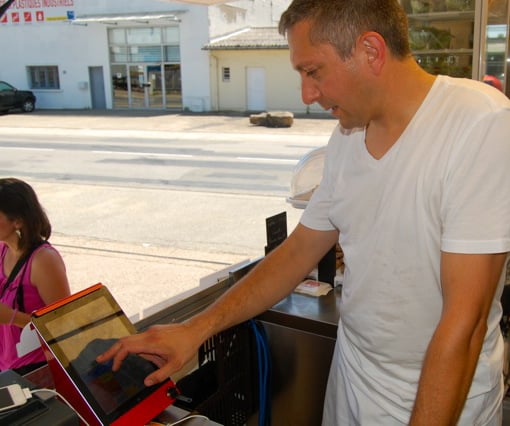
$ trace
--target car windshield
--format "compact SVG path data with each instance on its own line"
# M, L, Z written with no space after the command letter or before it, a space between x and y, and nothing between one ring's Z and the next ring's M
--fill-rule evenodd
M9 84L5 82L1 81L0 82L0 91L10 91L15 90L15 88Z

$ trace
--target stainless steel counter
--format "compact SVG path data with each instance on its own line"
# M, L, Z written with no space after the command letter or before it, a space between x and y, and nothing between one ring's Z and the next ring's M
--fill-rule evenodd
M341 287L336 287L329 294L319 297L310 296L297 293L293 293L269 310L258 317L260 320L280 325L330 338L335 339L340 312L339 308L341 292Z
M323 404L329 370L336 340L336 334L339 315L341 288L336 288L327 295L319 297L315 297L294 293L257 318L264 326L267 335L271 353L272 371L271 375L272 393L271 403L272 409L272 423L281 426L312 426L321 424ZM252 420L249 426L257 424Z

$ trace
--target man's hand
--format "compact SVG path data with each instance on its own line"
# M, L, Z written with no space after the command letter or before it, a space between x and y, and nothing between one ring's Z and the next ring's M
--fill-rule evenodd
M181 369L197 352L202 342L199 336L192 329L188 323L181 324L156 325L141 333L119 339L111 348L104 353L98 356L96 360L101 363L113 359L113 370L115 371L119 369L122 362L129 354L137 354L155 363L160 368L146 377L144 382L146 386L150 386L162 382Z

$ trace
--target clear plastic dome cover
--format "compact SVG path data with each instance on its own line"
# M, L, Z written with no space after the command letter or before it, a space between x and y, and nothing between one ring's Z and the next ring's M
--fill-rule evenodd
M287 199L287 202L291 203L295 208L305 208L314 190L317 188L321 181L324 167L324 161L326 146L324 146L312 150L300 159L293 172L290 187L290 195Z

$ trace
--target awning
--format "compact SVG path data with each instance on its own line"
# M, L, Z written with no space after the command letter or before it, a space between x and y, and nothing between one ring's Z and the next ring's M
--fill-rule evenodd
M180 21L179 16L187 11L173 11L171 12L163 12L159 13L155 12L147 13L125 14L114 14L92 15L86 15L78 16L70 22L77 24L100 23L109 24L115 24L125 22L136 22L145 23L151 21L159 21L164 20L176 22Z

